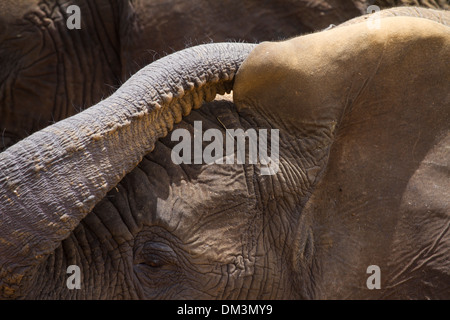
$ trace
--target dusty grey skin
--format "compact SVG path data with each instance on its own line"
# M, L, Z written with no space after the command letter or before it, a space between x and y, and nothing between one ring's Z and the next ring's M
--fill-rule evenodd
M155 299L202 298L235 299L393 298L448 298L448 267L442 259L448 239L448 226L439 237L427 238L428 223L417 232L408 225L401 231L412 239L410 243L390 243L395 217L383 220L390 211L383 211L384 215L366 216L365 212L376 212L377 196L357 199L349 191L364 190L356 184L334 179L325 173L339 165L330 155L328 127L317 126L307 118L307 114L280 113L286 106L283 96L268 108L260 98L267 94L270 99L277 98L277 91L295 83L276 77L268 82L279 81L277 86L266 88L262 95L245 102L242 87L265 79L265 68L257 68L264 77L236 78L241 103L239 109L230 101L214 101L197 110L201 104L232 88L235 73L255 50L255 45L230 43L198 46L166 57L144 68L125 83L113 95L81 113L44 129L21 141L0 154L0 294L1 298L122 299ZM203 130L210 128L280 128L280 170L275 176L261 176L259 165L174 165L169 156L174 143L167 134L174 126L191 129L194 120L203 120ZM368 290L365 283L367 265L375 262L363 252L376 244L384 248L391 244L397 245L395 255L403 264L395 265L395 286L386 290L383 273L383 290ZM69 290L66 285L68 265L78 265L82 273L81 290ZM426 129L414 148L419 161L435 131ZM409 246L417 244L416 240L437 241L415 258ZM294 106L302 106L318 97L334 97L312 90L310 99ZM346 215L331 215L338 204L347 205ZM303 90L315 88L312 76L299 87ZM442 128L449 120L441 115L432 128ZM366 55L359 55L367 68L377 61ZM369 162L355 162L356 174L367 166ZM443 79L429 90L430 95L446 84ZM375 186L382 186L391 180L381 175ZM344 35L342 47L360 48L356 43L346 43ZM287 126L298 119L307 126ZM432 226L442 226L442 219L434 219ZM324 116L333 116L336 111L331 109ZM318 32L317 39L327 39ZM359 91L357 82L352 91ZM344 30L337 28L326 33ZM392 120L393 128L400 127ZM395 147L403 142L395 140Z

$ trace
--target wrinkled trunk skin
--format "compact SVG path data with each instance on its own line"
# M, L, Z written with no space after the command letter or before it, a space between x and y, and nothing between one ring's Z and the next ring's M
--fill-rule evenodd
M144 68L127 81L113 95L81 113L41 130L11 147L0 154L0 189L2 193L0 197L1 222L0 227L0 284L2 297L16 297L24 294L21 284L23 279L29 279L35 267L59 246L60 242L68 236L98 201L141 161L142 157L153 149L156 140L166 135L170 129L194 108L199 108L204 101L212 101L216 94L230 91L233 78L239 66L255 45L248 44L227 43L198 46L170 55Z

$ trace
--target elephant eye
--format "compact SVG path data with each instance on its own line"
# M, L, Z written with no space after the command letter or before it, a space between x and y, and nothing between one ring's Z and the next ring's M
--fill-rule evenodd
M144 264L150 267L155 269L162 268L166 266L176 265L176 255L172 248L168 244L160 242L148 242L144 244L144 245L140 254L141 256L139 260Z
M151 255L145 259L145 264L153 268L160 268L164 266L166 264L164 260L159 257L155 255Z

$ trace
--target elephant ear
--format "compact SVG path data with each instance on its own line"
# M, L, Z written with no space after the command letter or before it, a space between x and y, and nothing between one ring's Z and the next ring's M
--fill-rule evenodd
M412 185L408 183L420 166L432 166L435 175L438 169L448 182L450 169L448 149L450 145L443 143L450 129L450 98L449 94L450 72L448 65L450 58L450 28L430 20L408 17L384 18L380 29L370 29L365 22L300 37L279 43L263 43L255 48L240 68L235 80L234 99L239 110L250 109L269 118L271 123L280 128L280 144L284 145L281 131L288 133L303 148L299 158L311 157L309 163L321 163L320 177L307 193L312 194L302 212L305 216L314 212L314 224L326 230L354 239L366 239L368 253L354 264L362 264L363 270L374 261L382 261L389 244L382 248L375 246L382 241L386 244L392 243L395 226L422 212L406 209L403 202ZM444 221L450 212L448 183L435 184L436 192L444 196L436 202L441 207L429 208L441 212L441 225L449 225ZM330 255L343 256L351 250L360 250L362 245L351 246L333 242ZM424 164L430 153L444 155L447 160ZM310 141L321 141L324 152L314 153L318 144ZM442 228L437 228L434 233L437 239ZM281 163L279 174L283 174L283 163ZM299 171L304 172L305 168L300 164ZM361 230L351 234L348 230Z
M82 112L35 133L9 148L0 154L0 297L14 297L23 296L21 279L32 278L31 272L76 228L79 223L107 193L129 172L139 163L144 155L153 150L156 140L164 136L193 109L200 107L203 102L212 101L218 93L222 94L231 90L235 73L254 45L241 43L219 43L192 47L165 57L143 68L120 87L113 95Z

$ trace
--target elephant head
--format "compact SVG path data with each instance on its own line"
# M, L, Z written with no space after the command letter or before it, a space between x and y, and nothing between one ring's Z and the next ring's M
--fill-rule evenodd
M227 298L234 299L422 297L447 297L449 267L445 257L450 239L448 229L448 162L449 129L448 96L449 70L440 61L449 61L449 26L421 18L395 17L383 19L380 29L369 29L366 23L357 23L276 43L249 44L229 43L202 45L174 53L151 64L136 73L112 95L84 111L33 134L0 153L0 295L5 298ZM195 133L195 121L202 121L203 129L216 128L227 134L226 129L279 129L279 169L274 175L261 175L261 164L174 164L171 157L175 143L168 134L175 126ZM371 290L366 286L367 266L378 265L383 273L381 290ZM68 289L66 269L73 264L79 267L82 276L80 289ZM232 89L234 101L218 100L199 106Z

